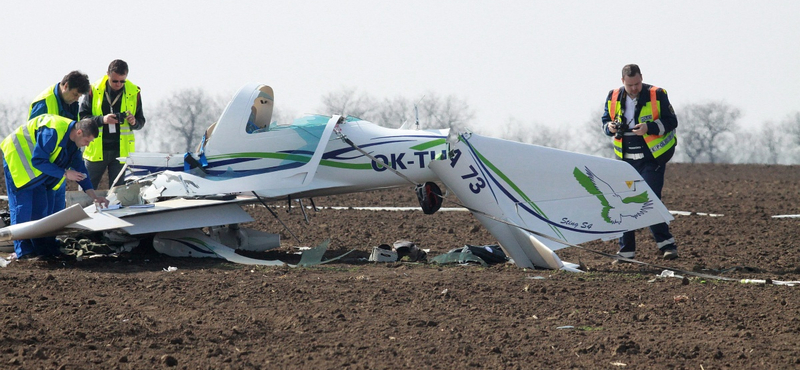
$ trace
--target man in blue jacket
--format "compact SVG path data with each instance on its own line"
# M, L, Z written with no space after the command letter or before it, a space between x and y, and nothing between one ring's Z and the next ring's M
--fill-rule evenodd
M73 71L65 75L60 82L50 86L40 93L32 102L29 109L29 120L37 117L43 114L49 114L58 115L73 120L79 120L79 98L90 92L91 86L87 75L77 71ZM63 184L60 188L55 190L53 209L51 213L56 213L66 208L66 184ZM54 238L49 238L54 245L47 248L53 250L58 249L58 241Z
M80 148L88 145L98 134L98 129L91 119L76 121L56 115L44 114L29 121L12 132L0 144L3 154L3 162L11 221L12 225L43 218L53 213L55 191L67 180L77 181L89 196L104 206L108 205L107 199L95 193L88 178L81 156ZM28 240L18 240L14 242L17 258L24 259L40 256L50 257L61 255L56 244L52 242L53 237Z
M87 75L77 71L72 71L63 77L60 82L50 86L40 93L32 102L29 109L28 119L34 118L42 114L52 114L75 120L79 120L79 98L85 94L89 93L91 86Z

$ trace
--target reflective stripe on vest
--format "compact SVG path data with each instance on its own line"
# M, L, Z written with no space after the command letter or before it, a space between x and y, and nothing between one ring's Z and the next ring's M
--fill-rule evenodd
M44 126L57 130L58 144L62 141L67 131L72 120L58 115L43 114L32 119L26 124L21 126L4 139L0 145L7 163L9 172L16 187L21 188L35 178L43 173L32 165L32 161L33 151L36 144L35 135L37 129ZM50 154L49 158L51 162L55 161L62 149L60 145L56 145L55 149ZM63 175L61 179L52 189L57 190L64 182L65 177Z
M126 79L121 98L120 112L128 112L135 116L137 105L137 99L140 89L139 87ZM105 99L105 95L108 78L108 74L99 79L92 87L93 92L92 103L92 115L97 116L103 116L102 106ZM135 137L131 128L127 121L123 120L120 124L120 157L125 157L131 152L135 151ZM101 126L98 136L84 150L83 158L92 161L103 161L103 130Z

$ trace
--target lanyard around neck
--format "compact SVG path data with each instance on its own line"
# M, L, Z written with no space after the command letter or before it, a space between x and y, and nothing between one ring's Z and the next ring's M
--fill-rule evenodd
M114 113L113 106L120 98L124 92L124 88L119 91L119 92L112 102L110 98L109 91L107 88L105 92L105 97L107 101L109 104L109 108L111 113Z

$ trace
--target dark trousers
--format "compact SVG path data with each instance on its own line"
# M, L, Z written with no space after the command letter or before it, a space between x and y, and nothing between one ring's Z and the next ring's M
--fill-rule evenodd
M100 181L107 168L108 170L108 175L109 189L122 169L124 165L117 160L119 154L119 150L111 151L103 151L103 161L90 161L86 160L84 161L87 169L90 180L94 189L98 189ZM119 183L123 183L121 179Z
M629 164L635 168L655 194L660 200L664 181L665 170L666 164L660 166L656 161L646 160L626 160ZM674 245L674 240L667 223L660 223L649 227L659 249ZM635 231L624 232L624 234L619 240L620 248L619 253L630 253L635 252L636 248L635 239Z

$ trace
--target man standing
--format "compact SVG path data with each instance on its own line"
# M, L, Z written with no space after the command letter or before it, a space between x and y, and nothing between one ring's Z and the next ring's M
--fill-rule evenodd
M135 138L132 130L140 130L145 124L139 87L127 79L128 71L128 66L126 62L117 59L111 62L105 75L93 85L91 91L83 100L80 107L80 116L85 117L91 117L99 129L99 136L85 149L83 157L93 187L98 187L104 172L108 171L109 189L124 166L116 158L126 156L135 149Z
M81 159L80 148L89 144L98 134L97 128L90 119L76 121L56 115L43 114L29 121L12 132L0 144L4 157L3 161L11 222L12 225L43 218L52 214L54 189L61 187L66 180L78 181L87 194L97 202L107 206L109 201L104 197L96 195L85 173L85 167ZM51 238L14 241L15 251L18 258L23 259L35 257L39 255L47 257L56 256L61 253L54 244L49 242Z
M605 110L602 119L602 126L606 135L614 137L614 150L617 157L632 165L660 199L663 186L666 165L673 155L677 140L675 132L678 125L677 118L664 89L643 83L643 77L637 64L629 64L622 68L622 87L610 91L606 99ZM677 246L666 222L649 227L665 260L678 258ZM630 231L623 234L619 241L620 245L619 257L635 258L635 231Z
M47 114L58 115L73 120L79 120L79 105L78 101L81 96L89 93L91 86L87 75L77 71L72 71L63 77L61 82L47 88L36 97L30 105L28 120L32 119L43 114ZM50 214L58 212L66 208L66 184L64 183L57 189L47 189L54 192L53 198L54 202L49 213ZM58 245L56 239L52 237L49 242L54 243L53 247L48 249L57 249ZM47 243L43 238L42 243Z

